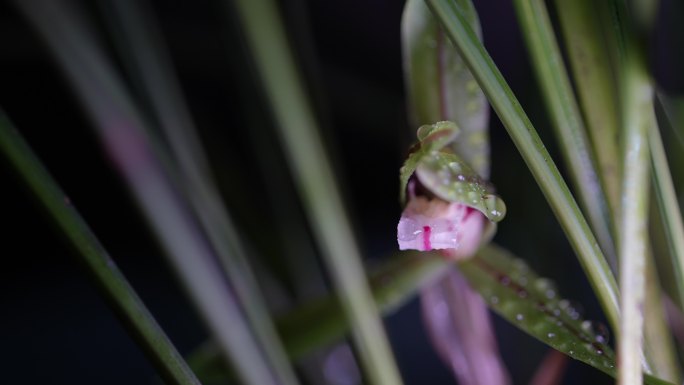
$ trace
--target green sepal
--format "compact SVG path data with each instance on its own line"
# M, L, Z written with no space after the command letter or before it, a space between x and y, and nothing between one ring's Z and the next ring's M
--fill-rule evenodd
M490 192L489 184L483 179L462 159L457 155L451 152L448 147L457 137L460 131L454 122L443 121L430 125L421 126L417 132L417 136L420 141L416 150L410 154L400 172L400 194L402 203L406 204L406 193L409 181L414 173L423 186L436 196L446 201L462 203L481 212L491 221L498 222L504 218L506 211L506 206L502 199Z

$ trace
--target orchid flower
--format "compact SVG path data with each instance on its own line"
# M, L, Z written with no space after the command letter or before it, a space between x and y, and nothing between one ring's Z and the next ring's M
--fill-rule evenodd
M416 196L412 194L408 204L404 210L398 225L398 241L400 250L412 249L421 251L442 250L450 256L456 258L471 256L478 248L483 231L485 219L484 215L478 211L462 203L445 201L438 198L430 199L423 196Z
M464 162L455 154L449 151L447 146L458 136L459 130L453 122L439 122L433 125L423 126L418 130L419 147L409 157L401 171L403 198L408 193L408 200L396 230L400 250L412 249L422 251L441 250L445 256L456 259L464 258L474 254L481 242L487 220L496 221L503 219L505 212L505 205L502 200L490 192L491 187Z

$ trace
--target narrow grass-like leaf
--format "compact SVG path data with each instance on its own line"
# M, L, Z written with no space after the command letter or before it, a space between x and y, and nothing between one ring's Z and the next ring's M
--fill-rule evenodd
M281 137L303 198L305 207L312 223L331 276L351 325L353 338L359 349L362 363L371 384L401 384L401 379L369 288L367 284L360 254L344 209L339 191L332 176L332 169L323 150L323 144L305 91L288 44L285 31L275 5L272 1L259 1L239 0L235 4L241 18L249 48L254 56L258 72L279 126Z
M615 30L615 39L622 42L617 71L620 100L619 104L622 147L622 185L620 233L619 237L620 287L621 296L620 307L622 314L620 321L620 337L618 341L618 352L620 359L618 381L619 385L636 385L642 383L643 371L650 372L647 358L642 368L643 351L644 307L646 273L645 269L648 239L649 179L650 163L648 130L658 130L653 105L654 92L646 66L643 47L639 45L637 35L631 28L630 20L625 8L625 4L616 0L610 4L613 13L616 17Z
M478 252L475 258L459 263L459 267L474 289L478 291L493 310L522 330L546 344L574 358L592 366L614 377L616 376L615 354L608 344L608 338L604 331L606 326L582 319L580 313L573 307L572 302L561 298L551 280L540 277L521 260L516 258L502 248L495 246L486 246ZM667 384L667 382L651 376L645 376L645 384Z
M576 0L572 1L556 0L557 14L563 34L569 61L589 136L592 142L593 153L597 163L599 176L605 192L612 217L613 231L619 222L621 175L620 159L618 145L618 103L616 77L611 66L613 59L610 48L604 34L604 25L601 11L597 12L597 7L604 8L603 4L598 4L591 0Z
M127 181L142 210L159 239L176 271L210 330L218 341L228 365L233 365L238 376L246 384L258 385L283 383L255 339L251 329L234 297L228 282L216 267L216 256L181 197L170 180L169 174L163 167L144 131L144 120L137 111L121 82L83 23L69 3L38 0L13 2L25 15L46 42L70 81L77 95L95 123L95 127L115 165Z
M178 185L182 187L219 258L252 327L264 350L284 384L297 384L297 379L288 361L249 263L241 240L216 188L194 124L171 66L169 56L164 47L163 39L152 15L135 2L110 0L102 2L114 36L119 38L119 48L133 76L148 102L169 146L172 157L180 168ZM148 136L155 135L148 130Z
M408 251L388 257L386 262L372 270L368 280L374 299L383 315L391 314L416 295L420 289L436 282L455 266L437 253L428 253ZM344 314L339 298L329 295L305 304L277 319L277 325L284 342L287 352L291 359L297 361L318 350L340 341L348 333L349 323ZM187 360L202 378L207 374L225 371L225 364L218 359L218 352L209 341L207 345L193 353Z
M648 216L649 168L647 134L648 125L643 117L626 112L625 127L625 156L624 161L621 238L620 247L620 281L621 299L620 308L622 312L619 345L619 352L621 361L619 383L623 385L631 385L640 384L642 380L642 370L641 365L643 333L643 304L645 293L645 269L646 243L648 239L648 231L647 220ZM635 97L636 101L628 104L625 109L635 109L642 114L650 113L642 107L644 99L650 99L648 91L638 86Z
M123 275L81 216L71 204L68 198L25 142L14 129L5 115L0 110L0 148L61 230L78 251L78 255L115 311L124 323L130 327L131 332L155 366L162 378L171 384L182 385L196 385L200 383Z
M657 90L657 105L658 116L661 117L659 124L662 129L660 132L669 164L670 170L672 175L681 175L684 171L684 130L681 129L684 127L684 97L676 97L672 95L667 95L661 90ZM682 201L684 188L684 178L674 178L673 182L676 194L680 202ZM666 116L666 120L661 118Z
M595 238L563 179L545 147L517 100L474 32L469 26L458 5L448 0L427 0L428 4L461 54L469 68L503 123L527 164L568 237L611 324L617 326L619 317L617 285L611 271Z
M651 174L653 181L656 202L662 219L665 238L670 251L672 271L674 275L679 295L680 307L684 309L684 226L680 208L661 136L658 129L650 129L648 139L651 152Z
M611 233L610 212L606 196L599 180L586 131L558 45L545 4L542 0L515 0L514 4L517 12L519 21L544 98L564 158L585 213L588 218L604 252L615 272L617 266L615 244Z
M681 370L678 363L676 349L674 345L674 338L668 324L663 300L664 296L656 269L655 260L650 243L646 259L646 279L644 309L644 352L654 375L673 383L682 383Z

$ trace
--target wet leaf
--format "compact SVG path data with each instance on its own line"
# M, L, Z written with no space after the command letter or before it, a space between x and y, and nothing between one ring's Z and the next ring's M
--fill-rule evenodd
M417 147L408 157L400 170L400 199L403 205L406 200L406 193L409 180L415 171L420 161L428 154L441 150L455 139L459 132L459 128L455 123L447 121L442 121L434 124L421 126L417 131L417 136L420 142L415 146Z
M566 299L561 298L552 280L538 276L526 263L500 247L491 245L481 248L475 258L459 263L459 268L470 284L472 288L479 292L491 309L525 332L551 347L575 359L583 362L615 378L615 353L608 344L607 328L599 323L583 319L579 305ZM644 375L644 383L652 385L665 385L670 383L649 375Z
M459 156L451 152L448 146L459 135L459 129L454 122L445 121L423 126L418 129L417 136L420 141L415 151L411 153L400 171L400 187L402 204L406 202L406 193L410 178L415 174L423 186L436 196L446 201L462 203L481 212L490 220L496 222L502 220L506 212L506 208L502 199L490 192L491 186Z
M608 344L603 332L597 334L595 325L586 322L571 302L560 297L552 281L540 277L523 262L499 247L487 246L480 251L476 257L460 264L460 268L473 288L478 291L493 310L524 331L555 349L615 377L615 354Z
M503 200L497 196L488 192L488 184L456 155L442 152L434 152L424 156L420 161L416 169L416 174L421 183L433 193L441 199L452 202L459 202L476 209L484 214L489 220L497 222L504 218L506 210Z

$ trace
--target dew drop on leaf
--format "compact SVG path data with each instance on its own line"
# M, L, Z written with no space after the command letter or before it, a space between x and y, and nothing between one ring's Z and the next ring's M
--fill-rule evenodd
M582 330L593 335L593 339L598 343L603 344L607 344L609 341L609 331L607 327L602 323L597 321L586 320L581 323Z
M544 278L540 278L534 281L534 286L536 291L542 296L548 299L552 299L556 297L557 290L555 284L549 279Z
M491 220L495 222L501 221L505 217L506 213L506 206L502 199L497 196L493 194L487 194L484 198L484 202L487 213L487 217Z
M581 305L573 301L564 299L564 300L559 301L559 306L565 313L569 317L574 320L577 320L581 318L583 314L583 309Z

